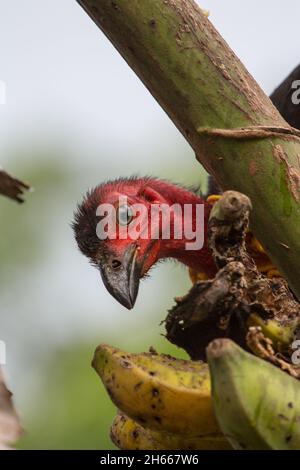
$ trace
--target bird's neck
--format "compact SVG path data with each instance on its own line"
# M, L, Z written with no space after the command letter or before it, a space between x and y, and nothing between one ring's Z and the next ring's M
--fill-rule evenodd
M170 187L163 195L169 206L175 206L180 207L179 211L175 212L171 220L170 237L161 240L160 258L173 258L193 269L199 271L207 272L208 276L213 276L216 271L215 265L212 258L212 255L207 243L207 230L209 217L212 206L196 194L185 189L174 187ZM179 233L182 226L181 236L174 236L174 230L179 228ZM161 187L160 194L162 194Z

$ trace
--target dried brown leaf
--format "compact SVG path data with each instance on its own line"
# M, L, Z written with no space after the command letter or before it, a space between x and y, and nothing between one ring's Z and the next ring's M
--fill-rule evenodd
M20 203L24 202L23 196L25 191L30 189L30 186L26 183L13 177L6 172L0 168L0 194L10 198Z
M19 419L14 407L12 399L12 393L8 390L6 386L3 371L0 367L0 450L9 450L11 445L15 443L22 434L22 430Z

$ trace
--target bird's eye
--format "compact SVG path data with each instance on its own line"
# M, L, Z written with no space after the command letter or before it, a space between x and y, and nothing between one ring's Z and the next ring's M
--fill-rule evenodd
M133 218L133 211L131 207L129 205L125 204L124 205L120 205L117 209L117 220L118 224L122 226L126 226L129 225Z

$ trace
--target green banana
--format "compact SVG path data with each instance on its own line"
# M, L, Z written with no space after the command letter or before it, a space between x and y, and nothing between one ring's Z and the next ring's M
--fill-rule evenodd
M218 434L220 430L214 415L211 394L210 378L207 364L197 361L189 361L176 359L169 356L150 353L134 354L129 354L107 345L102 345L97 348L93 361L93 366L101 378L112 400L118 408L135 421L144 427L154 430L190 436L196 436Z
M116 446L123 450L228 450L232 448L224 436L220 434L216 435L197 437L187 437L180 435L172 434L164 432L152 431L145 428L133 420L122 413L118 413L113 422L111 429L111 438Z
M207 355L212 381L212 392L215 411L221 430L235 449L264 450L271 449L275 450L300 449L300 383L294 378L269 363L258 358L246 352L229 339L219 339L212 342L207 349Z

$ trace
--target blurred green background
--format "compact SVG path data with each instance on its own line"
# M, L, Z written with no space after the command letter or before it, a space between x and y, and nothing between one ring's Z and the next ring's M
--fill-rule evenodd
M116 303L103 288L98 272L91 267L78 251L70 227L75 206L87 189L109 178L134 174L162 176L183 184L205 184L205 173L195 159L192 151L161 109L89 18L73 0L29 0L25 2L0 0L0 79L6 82L6 105L0 105L0 163L13 174L30 182L35 191L26 196L26 204L20 206L4 198L0 198L0 337L7 345L6 375L26 432L17 446L24 449L111 449L109 429L115 410L90 364L94 350L100 342L110 343L129 351L143 351L152 346L161 352L183 355L162 337L163 328L160 324L173 302L173 297L186 293L190 284L185 268L174 263L166 263L156 268L149 279L142 284L135 309L129 312ZM203 0L200 5L211 11L211 19L268 93L297 65L299 48L294 36L300 7L291 0L286 0L284 12L280 0L260 2L253 0L249 6L235 1ZM272 21L266 29L265 21L272 9ZM278 36L278 27L285 32ZM253 22L257 29L253 35Z

